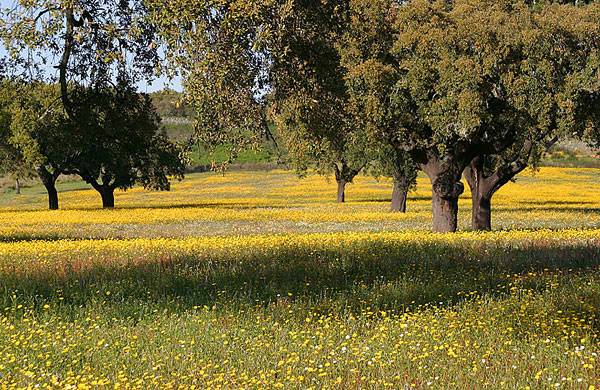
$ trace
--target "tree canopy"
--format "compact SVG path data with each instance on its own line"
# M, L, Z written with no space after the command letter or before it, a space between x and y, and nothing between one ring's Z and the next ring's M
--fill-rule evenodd
M104 89L80 89L75 95L78 101L76 116L77 120L68 122L64 134L67 139L70 150L65 161L64 172L78 175L101 194L104 207L114 207L114 189L126 190L138 184L146 188L157 190L170 190L170 176L181 178L184 172L184 163L182 153L179 147L169 140L160 127L160 120L148 95L136 92L131 85L121 84L114 88Z
M36 1L18 1L2 9L2 18L0 22L0 36L8 53L8 57L12 75L46 81L50 83L60 81L62 89L69 83L95 85L105 85L113 83L116 77L125 73L134 78L142 75L151 76L155 71L158 64L158 48L154 41L153 25L146 22L146 7L142 1L136 0L121 1L117 0L61 0L57 1L40 0Z

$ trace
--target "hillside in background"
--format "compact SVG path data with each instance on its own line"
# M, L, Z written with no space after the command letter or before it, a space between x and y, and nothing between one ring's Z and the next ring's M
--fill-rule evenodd
M193 109L184 103L182 93L168 89L151 93L150 95L159 115L161 116L166 131L170 138L179 142L188 142L194 131L193 114ZM226 145L218 147L212 150L201 144L193 145L190 155L191 162L190 164L192 168L205 168L213 162L220 163L228 160L230 155L230 146ZM250 149L241 152L234 161L233 168L237 167L241 164L246 165L250 165L255 168L261 165L275 164L278 156L274 146L271 142L266 142L257 150Z

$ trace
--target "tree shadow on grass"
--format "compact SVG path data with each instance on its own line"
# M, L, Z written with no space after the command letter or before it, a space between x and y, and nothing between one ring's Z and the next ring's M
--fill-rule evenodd
M193 307L218 305L231 307L262 306L308 302L314 310L327 312L342 307L344 311L359 312L367 307L373 310L410 310L425 305L452 305L463 300L466 293L474 291L492 296L506 295L516 275L526 275L531 272L543 274L523 281L521 287L541 291L547 288L548 278L557 274L595 274L600 264L600 246L594 244L576 245L558 243L543 245L504 244L500 246L491 244L393 243L373 241L346 248L329 249L301 247L274 250L267 254L248 251L209 254L196 257L180 257L164 255L97 254L93 266L85 262L91 255L83 253L37 269L6 268L0 275L0 304L7 308L14 304L14 293L21 304L33 306L39 311L45 302L77 310L100 303L113 306L112 316L126 318L140 316L140 307L151 307L175 313L185 312ZM598 313L599 307L590 308Z

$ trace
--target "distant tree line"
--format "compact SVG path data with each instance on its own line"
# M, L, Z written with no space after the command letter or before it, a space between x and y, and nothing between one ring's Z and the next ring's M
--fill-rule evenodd
M161 74L182 76L183 100L170 90L152 97L156 105L168 115L192 115L195 127L190 141L213 145L230 145L233 158L241 150L258 146L266 140L276 143L288 162L301 176L310 170L333 176L338 184L337 201L346 201L346 187L360 172L393 178L392 211L406 211L407 194L415 185L418 170L424 172L431 181L433 230L446 233L457 229L458 200L463 191L463 176L472 192L472 229L491 230L493 195L527 167L536 167L545 151L561 139L577 138L598 147L600 110L600 3L593 1L453 0L237 0L194 2L183 0L80 0L55 2L31 1L4 12L0 33L9 50L7 83L24 88L54 88L61 107L54 113L48 101L38 104L36 123L20 124L19 111L36 103L27 101L15 109L15 101L33 99L34 93L20 93L18 98L9 98L2 121L9 124L5 153L15 170L22 163L39 171L51 182L55 172L78 174L102 194L138 183L150 188L168 189L168 176L182 177L182 158L176 158L177 148L159 131L158 118L147 97L134 91L135 82ZM53 127L54 119L61 130L38 130L52 134L37 159L29 157L27 139L16 136L41 126ZM48 75L41 64L53 64L58 72ZM108 194L102 203L112 205ZM29 136L40 144L41 136Z

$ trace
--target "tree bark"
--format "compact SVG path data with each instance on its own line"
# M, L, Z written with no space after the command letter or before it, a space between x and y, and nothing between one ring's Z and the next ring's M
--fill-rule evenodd
M344 203L345 201L345 189L347 182L343 179L338 179L340 180L336 180L338 185L337 190L337 202L340 203Z
M465 170L464 175L471 191L472 197L472 230L487 231L491 230L491 201L492 197L495 192L495 188L498 183L499 177L499 173L486 177L484 174L484 156L476 156Z
M60 174L57 172L51 173L43 166L37 167L38 176L46 189L48 197L48 202L49 210L58 210L59 206L58 193L56 187L56 181Z
M473 205L472 216L472 230L487 231L491 230L491 199L483 196L475 196L472 201Z
M433 191L432 194L433 228L434 232L444 233L449 232L456 232L458 225L458 197L449 197L439 192Z
M54 184L48 186L45 185L47 192L48 196L48 200L49 210L58 210L59 208L58 192Z
M15 181L15 193L18 195L22 194L21 193L21 187L19 178L16 178Z
M455 232L458 227L458 201L459 197L464 191L464 186L460 181L465 166L453 160L443 161L435 156L429 156L427 163L421 165L422 169L428 176L432 184L432 203L433 225L433 231L442 233L449 232Z
M549 140L543 141L543 137L535 140L525 140L518 154L511 160L500 166L495 168L496 170L486 175L485 170L485 155L475 156L465 170L464 174L472 193L472 230L491 230L491 205L493 195L503 186L512 180L528 166L530 158L534 150L534 144L541 145L548 151L559 139L557 135Z
M409 187L406 177L402 176L403 177L394 177L393 190L392 195L391 208L390 212L397 212L406 213L406 208L407 196Z
M114 208L115 204L114 193L114 189L111 187L105 186L104 185L100 191L99 191L101 195L103 208Z

